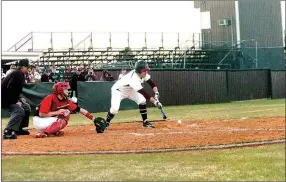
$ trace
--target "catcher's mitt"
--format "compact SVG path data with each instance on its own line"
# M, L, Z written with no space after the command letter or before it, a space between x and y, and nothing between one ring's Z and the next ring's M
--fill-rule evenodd
M106 123L107 124L105 119L101 118L102 117L98 117L93 120L93 121L96 128L95 129L97 133L103 133L106 127Z

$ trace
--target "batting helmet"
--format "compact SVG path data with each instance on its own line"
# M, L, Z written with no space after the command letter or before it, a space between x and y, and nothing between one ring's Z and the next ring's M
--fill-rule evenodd
M57 94L62 94L64 89L70 89L70 86L68 82L60 82L56 83L53 87L53 93L59 95Z
M140 74L141 73L145 71L147 71L151 70L148 66L148 65L145 61L141 60L139 62L138 60L135 64L135 72Z

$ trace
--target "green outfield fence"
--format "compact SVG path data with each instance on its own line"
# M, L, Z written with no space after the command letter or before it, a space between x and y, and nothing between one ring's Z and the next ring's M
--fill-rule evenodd
M253 70L194 70L154 69L150 72L151 77L158 86L160 93L160 100L164 106L194 104L217 103L246 100L269 98L274 99L285 98L285 70L281 71L275 71L267 69ZM115 82L96 81L94 82L78 82L78 101L80 106L92 112L103 112L108 111L110 107L111 92L110 88ZM31 105L33 109L38 105L43 98L52 92L53 83L29 83L25 85L21 96L26 98L27 102ZM137 105L132 101L123 99L120 110L133 109L137 108ZM109 70L114 79L118 77L120 70ZM148 84L144 83L144 87L148 93L153 95L152 90ZM7 117L8 115L7 111L2 110L2 117ZM153 106L149 102L148 106ZM101 72L99 69L97 73Z

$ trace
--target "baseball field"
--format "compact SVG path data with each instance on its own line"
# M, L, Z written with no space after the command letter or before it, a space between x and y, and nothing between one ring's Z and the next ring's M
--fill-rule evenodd
M119 111L112 122L109 130L102 134L98 134L94 131L94 127L90 121L80 114L73 114L65 131L65 135L60 137L52 137L35 139L36 132L30 122L31 136L21 136L16 140L2 140L2 181L46 181L50 180L57 181L61 180L70 181L117 181L177 180L181 181L198 180L212 180L219 181L223 180L248 181L285 181L285 99L264 99L217 104L174 106L164 107L168 117L167 121L163 121L159 110L155 108L148 108L148 118L156 128L152 129L142 128L141 117L138 110ZM3 118L2 123L2 129L6 125L8 118ZM105 113L94 113L95 116L105 117ZM183 121L178 124L178 120Z

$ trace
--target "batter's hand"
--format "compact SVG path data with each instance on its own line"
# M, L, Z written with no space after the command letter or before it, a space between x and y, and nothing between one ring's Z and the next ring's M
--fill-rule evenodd
M153 104L156 106L160 109L162 108L162 104L158 101L157 101Z
M154 99L159 100L159 92L155 92L155 94Z

